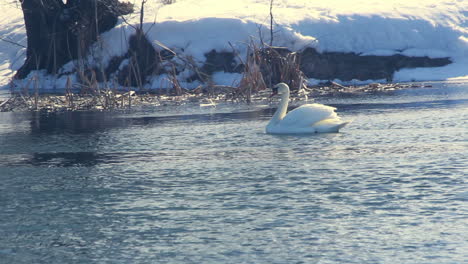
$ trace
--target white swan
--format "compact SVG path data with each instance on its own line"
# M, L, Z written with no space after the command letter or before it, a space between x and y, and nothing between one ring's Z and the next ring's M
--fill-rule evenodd
M336 108L320 104L305 104L291 111L286 115L290 93L290 90L287 84L283 83L279 83L274 87L272 96L276 94L282 95L278 109L266 127L266 132L272 134L323 133L336 132L350 122L342 121L335 112Z

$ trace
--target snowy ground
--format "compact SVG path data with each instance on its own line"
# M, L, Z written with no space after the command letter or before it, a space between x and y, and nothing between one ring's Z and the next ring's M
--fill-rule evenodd
M329 1L307 0L274 0L273 10L275 21L274 45L287 47L293 50L299 50L311 46L323 51L340 51L360 53L364 55L385 55L400 54L412 56L449 57L455 62L447 66L438 68L404 69L395 74L395 81L408 81L445 80L455 78L468 78L468 0L339 0ZM269 0L177 0L174 4L163 6L155 0L148 0L145 16L145 28L155 47L166 46L181 54L191 56L201 65L205 59L204 54L212 49L232 51L230 43L242 53L250 39L258 41L262 38L265 42L269 42ZM21 11L12 0L2 0L0 7L4 15L0 17L0 36L4 41L0 40L0 87L5 86L24 60L25 48L9 42L25 46L26 40ZM105 48L101 49L104 60L116 55L121 55L126 53L128 36L133 33L133 28L122 21L116 28L104 34L102 44ZM232 84L238 75L219 73L213 79L220 84ZM140 20L136 14L128 17L126 21L136 24ZM154 85L161 82L161 76L153 80ZM134 2L139 6L139 1Z
M5 86L10 80L16 70L23 64L25 56L27 42L22 13L20 6L17 6L13 1L7 0L2 0L0 3L0 10L2 10L2 14L0 17L0 87Z

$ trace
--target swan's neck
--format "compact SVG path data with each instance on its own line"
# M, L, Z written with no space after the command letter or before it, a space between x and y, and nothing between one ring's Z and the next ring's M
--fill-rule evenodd
M270 122L270 124L274 124L282 120L286 114L287 112L289 98L290 94L288 90L287 92L282 94L281 97L281 99L278 108L275 113Z

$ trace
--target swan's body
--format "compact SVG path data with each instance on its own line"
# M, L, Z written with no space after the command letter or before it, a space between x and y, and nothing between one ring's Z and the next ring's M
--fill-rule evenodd
M266 132L272 134L292 134L315 133L324 133L337 132L348 123L341 120L335 112L336 108L320 104L309 104L303 105L287 113L288 104L290 93L289 87L285 83L280 83L274 87L276 88L281 96L279 107L266 127Z

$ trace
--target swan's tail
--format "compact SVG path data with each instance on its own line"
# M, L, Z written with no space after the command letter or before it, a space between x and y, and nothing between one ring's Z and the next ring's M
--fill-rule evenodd
M348 124L352 122L352 120L346 121L342 121L339 119L328 119L320 121L314 124L314 128L315 127L317 132L321 133L338 132L342 128Z

